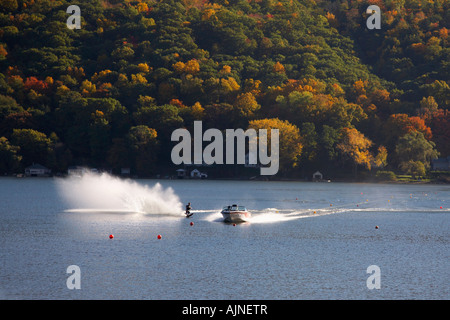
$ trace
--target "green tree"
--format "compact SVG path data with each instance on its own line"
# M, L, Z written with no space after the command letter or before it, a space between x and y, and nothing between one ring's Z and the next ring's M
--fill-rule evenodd
M439 154L437 150L435 150L435 145L433 141L428 141L421 132L413 131L399 138L395 151L399 168L403 170L402 168L411 168L413 164L406 164L410 161L416 162L420 162L424 165L425 169L429 169L431 164L431 160L437 158ZM417 163L413 165L417 167Z
M321 134L320 139L320 150L321 150L319 159L325 159L325 162L329 163L335 161L338 154L336 147L340 137L339 131L328 125L323 125Z
M0 122L4 120L10 114L23 112L25 111L22 106L21 106L17 103L15 99L9 96L0 95Z
M133 161L135 172L141 175L148 176L155 172L155 163L157 159L158 149L159 144L157 138L157 134L156 130L148 127L144 125L140 125L131 128L127 137L128 142L131 148L131 156Z
M403 172L407 174L411 174L414 177L418 177L425 176L426 172L426 169L424 163L420 161L408 160L410 161L401 162L399 167Z
M132 156L133 150L129 143L128 139L124 138L113 138L111 147L108 152L107 159L108 163L115 172L120 172L120 168L128 168L133 166Z
M12 143L20 148L20 154L22 157L22 163L24 167L31 165L33 163L39 163L46 166L51 166L53 161L52 157L53 155L52 142L44 133L31 129L14 129L11 138Z
M19 168L22 157L18 153L21 147L11 145L7 138L3 137L0 137L0 174L16 172L15 171Z

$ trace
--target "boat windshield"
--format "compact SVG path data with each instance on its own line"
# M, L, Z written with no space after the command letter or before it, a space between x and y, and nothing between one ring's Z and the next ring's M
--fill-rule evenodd
M240 206L234 205L232 206L227 206L223 207L223 210L230 211L246 211L246 207L244 206Z

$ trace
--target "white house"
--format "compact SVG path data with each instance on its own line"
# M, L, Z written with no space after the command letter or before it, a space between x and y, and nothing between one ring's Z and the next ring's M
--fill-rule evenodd
M313 175L312 179L314 180L312 181L321 181L323 178L322 172L321 174L319 171L316 171Z
M176 170L177 174L177 178L179 179L182 179L186 177L186 170L184 169L178 169Z
M190 174L191 178L196 179L203 179L207 178L207 174L205 173L200 172L198 169L193 169L195 170L192 170Z
M191 178L197 178L197 179L201 178L201 172L199 170L195 169L193 170L192 170L190 174Z
M25 174L26 176L30 176L39 177L48 176L51 174L51 170L42 165L33 163L32 165L25 168Z

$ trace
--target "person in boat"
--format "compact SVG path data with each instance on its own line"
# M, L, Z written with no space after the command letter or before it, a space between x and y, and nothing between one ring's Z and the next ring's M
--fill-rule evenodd
M185 213L187 217L189 217L193 214L190 213L191 208L192 209L190 201L186 206L186 211Z

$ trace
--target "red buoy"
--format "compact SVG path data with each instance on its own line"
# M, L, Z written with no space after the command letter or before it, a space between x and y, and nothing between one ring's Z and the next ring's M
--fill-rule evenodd
M157 239L161 239L162 237L159 233L157 236Z
M233 223L233 226L236 226L236 223Z
M377 226L375 226L375 229L379 229L379 227Z
M440 209L443 209L442 205L441 207L440 205Z
M113 239L114 237L113 233L112 235L111 233L109 236L110 239Z
M192 222L190 222L190 226L193 226L195 224Z

